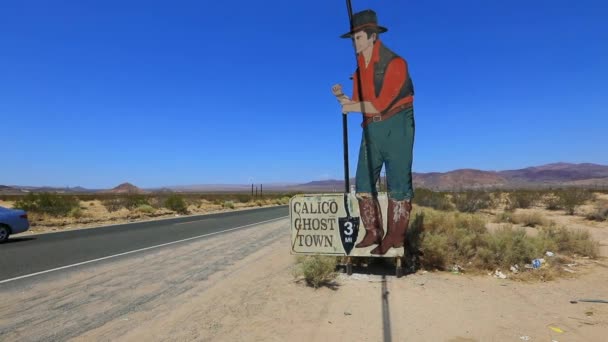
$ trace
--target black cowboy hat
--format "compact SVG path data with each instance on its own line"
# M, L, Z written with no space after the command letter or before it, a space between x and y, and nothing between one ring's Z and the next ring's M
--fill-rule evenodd
M353 14L351 24L351 31L340 36L342 38L349 38L357 32L367 28L371 28L375 29L377 34L383 33L388 31L388 29L377 24L377 16L375 11L367 9Z

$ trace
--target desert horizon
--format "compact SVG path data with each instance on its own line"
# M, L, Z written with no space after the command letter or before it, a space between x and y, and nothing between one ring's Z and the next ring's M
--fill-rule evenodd
M557 162L518 169L494 170L484 170L468 168L463 168L442 172L412 172L415 186L438 190L476 188L506 188L513 187L518 188L550 186L570 186L603 188L608 187L608 165L588 162L582 163ZM90 192L114 190L123 187L134 187L143 191L157 192L162 191L206 192L210 191L231 192L237 191L250 192L252 187L269 191L306 191L331 190L342 191L344 186L343 179L314 179L306 182L284 181L277 181L265 183L212 183L165 185L149 187L139 187L134 181L123 181L112 187L104 188L90 188L79 185L69 187L23 184L0 184L0 194L7 194L11 191L19 193L30 191L55 191L61 189L76 192ZM381 172L380 182L384 179L385 173ZM350 183L354 185L354 178L350 178Z

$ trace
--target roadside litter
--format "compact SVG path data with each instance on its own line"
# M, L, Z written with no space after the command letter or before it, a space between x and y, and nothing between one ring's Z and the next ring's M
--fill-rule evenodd
M532 262L532 267L535 269L539 269L545 261L543 258L539 258L541 259L534 259Z
M455 264L452 268L452 273L455 274L459 274L463 272L464 272L464 268L459 265Z
M493 275L495 278L506 279L507 277L506 275L499 270L497 269L494 273ZM492 275L492 273L488 274L491 275Z
M553 326L549 326L549 328L555 332L560 333L564 333L564 331L558 327Z

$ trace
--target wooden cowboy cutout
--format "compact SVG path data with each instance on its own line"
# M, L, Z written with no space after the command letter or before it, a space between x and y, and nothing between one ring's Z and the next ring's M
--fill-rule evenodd
M414 89L406 60L385 46L378 36L388 30L378 24L376 13L372 10L364 10L353 15L351 24L352 30L340 37L352 39L356 50L358 67L353 77L353 92L352 99L343 94L341 85L332 86L332 91L342 106L342 114L357 112L363 114L363 134L359 151L356 175L356 195L361 221L365 231L364 237L354 248L364 248L376 246L369 252L373 255L384 255L392 248L404 247L411 209L411 200L413 196L412 171L411 173L415 127L413 109ZM387 218L383 219L376 186L383 164L386 169L388 200ZM386 220L386 235L382 222Z

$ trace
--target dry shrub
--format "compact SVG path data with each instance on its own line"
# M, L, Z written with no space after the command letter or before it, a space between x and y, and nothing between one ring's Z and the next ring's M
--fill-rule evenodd
M286 197L277 198L274 200L274 204L279 205L285 205L289 203L290 199L291 198L284 196Z
M176 194L172 194L166 199L164 204L166 208L179 213L186 214L188 213L187 209L187 205L184 199L184 197Z
M567 214L574 215L577 207L595 199L594 193L589 190L572 188L556 192L556 196L559 198L559 202L562 209L566 210Z
M106 208L110 212L114 212L119 210L123 208L130 210L135 210L139 207L143 205L150 205L149 199L142 195L125 195L121 196L103 199L102 203Z
M555 244L555 249L560 253L573 255L580 255L595 258L599 255L599 242L592 240L590 233L585 230L570 230L565 227L550 226L542 229L539 234L539 238L545 240L550 241Z
M518 281L550 281L555 279L559 277L571 277L572 275L563 271L563 264L553 259L546 259L546 262L541 268L526 272L513 273L509 274L509 278Z
M544 202L545 203L545 207L547 210L551 210L553 211L563 209L562 201L561 200L558 196L552 195L546 198Z
M125 207L123 199L119 198L111 198L113 199L108 199L102 200L102 204L106 209L109 212L114 212L119 210Z
M488 192L480 191L463 191L465 192L454 193L452 196L452 200L454 205L458 211L466 213L473 213L478 211L482 209L487 209L493 207L493 202L492 198Z
M529 208L536 204L541 198L541 193L537 191L527 190L518 190L510 193L509 196L509 200L508 209L513 210L520 208L525 209Z
M294 277L298 278L303 277L307 284L316 288L321 287L319 286L330 284L335 279L337 275L336 271L337 257L318 255L313 255L311 256L296 256L296 266L294 269Z
M515 224L521 224L526 227L545 226L549 224L549 220L545 218L541 212L535 211L530 212L517 212L511 216L511 222Z
M15 208L22 209L32 213L45 214L54 217L63 217L72 216L72 214L77 212L80 207L80 202L76 197L69 195L62 195L46 192L41 193L29 193L15 202L13 206Z
M432 190L421 188L416 190L413 200L417 205L433 208L434 209L448 211L453 209L453 206L448 198L445 193L432 191Z
M608 203L604 202L596 204L594 209L592 212L587 214L586 217L589 220L600 221L600 222L608 220Z
M491 234L489 233L484 236L484 245L478 251L477 259L475 264L481 268L486 269L494 269L498 267L508 268L512 265L522 265L530 262L539 255L532 240L527 237L525 229L521 228L514 229L509 225L505 225Z
M71 209L68 215L70 217L77 218L81 218L85 215L84 214L83 210L79 207L75 207Z
M233 201L227 201L223 202L222 206L223 208L234 209L235 207L235 205Z
M506 210L499 213L499 214L495 216L494 222L499 223L513 223L513 219L514 213L513 211Z
M445 213L434 210L424 210L424 224L421 247L424 252L424 257L422 261L422 267L433 269L444 269L449 265L469 260L474 257L478 248L483 241L483 237L487 232L484 221L479 216L454 212Z
M531 262L534 258L541 258L548 251L557 252L566 255L574 254L592 257L597 257L599 249L599 244L593 240L587 231L571 231L564 227L558 227L550 223L548 227L539 227L539 233L537 237L527 236L524 228L515 228L510 224L505 224L495 232L490 232L486 229L484 220L478 214L447 213L429 209L424 209L424 225L421 244L424 255L420 263L424 268L445 270L456 264L463 266L468 270L493 270L497 268L507 268L518 263L520 267Z

